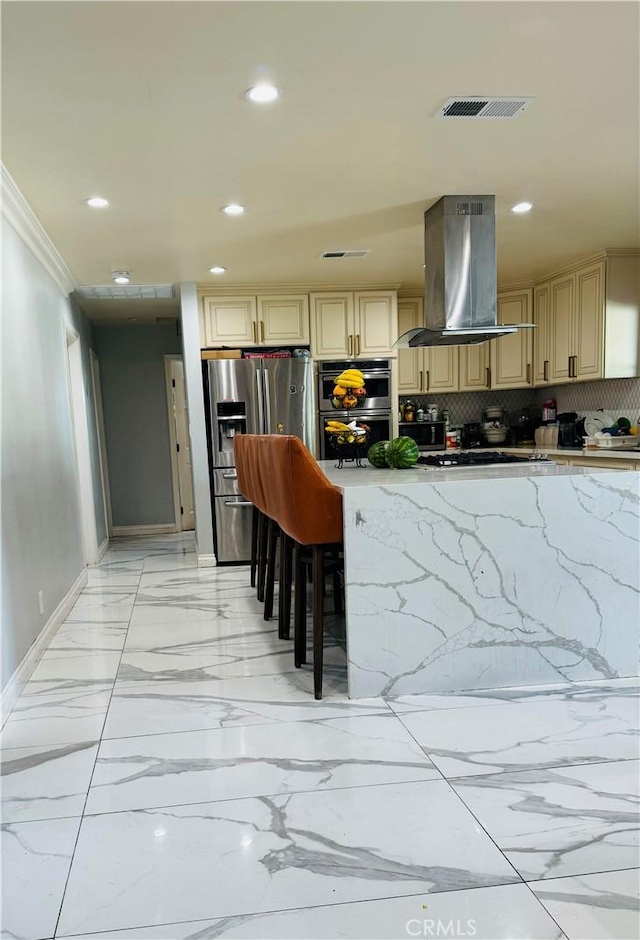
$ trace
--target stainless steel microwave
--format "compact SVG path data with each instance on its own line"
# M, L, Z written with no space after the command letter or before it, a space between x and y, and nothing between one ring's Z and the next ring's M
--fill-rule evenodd
M399 432L400 436L407 436L415 440L418 446L421 451L437 451L446 449L446 427L445 423L441 421L433 422L400 422L399 427Z

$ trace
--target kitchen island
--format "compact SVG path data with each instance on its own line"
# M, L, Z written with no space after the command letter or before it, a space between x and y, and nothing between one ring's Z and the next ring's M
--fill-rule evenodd
M321 469L343 493L347 654L350 697L459 691L629 676L638 673L638 637L640 617L640 473L539 463L456 469L379 470L368 466L337 469L332 461L320 461Z

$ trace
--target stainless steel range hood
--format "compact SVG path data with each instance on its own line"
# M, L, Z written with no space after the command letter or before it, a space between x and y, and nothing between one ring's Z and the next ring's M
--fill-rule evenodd
M395 347L410 347L475 344L513 333L522 328L532 328L534 324L497 325L497 310L495 212L495 197L491 195L478 196L444 196L425 212L425 326L407 332L395 342Z

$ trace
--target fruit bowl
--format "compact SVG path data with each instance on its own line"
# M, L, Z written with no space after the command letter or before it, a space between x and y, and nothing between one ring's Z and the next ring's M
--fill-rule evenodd
M334 393L331 400L332 407L337 410L349 410L363 406L367 397L365 388L354 389L352 388L346 388L344 394L338 394Z
M331 444L338 457L337 468L341 468L344 462L355 462L358 467L362 466L361 460L366 455L371 431L367 425L360 425L360 431L348 430L333 430L329 428L325 429L330 438Z

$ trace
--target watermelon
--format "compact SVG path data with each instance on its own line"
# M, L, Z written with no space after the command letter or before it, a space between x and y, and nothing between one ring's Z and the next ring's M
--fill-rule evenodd
M397 469L410 468L417 462L419 455L419 448L415 441L409 437L402 436L391 441L385 452L385 459L388 466Z
M369 449L367 455L369 462L373 467L380 468L386 468L387 464L385 458L385 452L389 445L389 441L380 441L373 444Z

